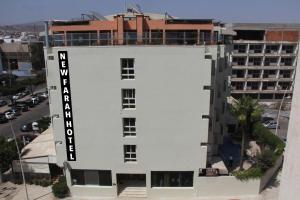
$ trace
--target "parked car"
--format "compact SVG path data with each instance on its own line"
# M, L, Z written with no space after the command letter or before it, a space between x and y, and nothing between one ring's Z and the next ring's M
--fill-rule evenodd
M276 129L278 126L278 129L280 129L280 125L276 123L278 122L275 121L269 121L269 122L262 124L267 128L272 129Z
M44 100L48 98L48 93L46 92L38 92L40 93L36 93L35 96L39 97L39 99Z
M12 107L9 111L13 113L14 113L15 116L20 116L21 114L21 110L20 109L16 107Z
M31 123L23 124L20 129L22 132L38 131L39 129L39 127L38 122L29 122Z
M12 100L15 100L13 101L20 99L21 98L19 93L17 94L16 94L12 96Z
M271 121L274 121L274 118L270 117L262 117L261 121L263 122L261 123L267 123Z
M0 116L0 124L7 123L8 121L8 120L5 115L6 114L1 113Z
M10 120L15 119L15 117L14 113L10 111L7 111L3 114L5 114L6 119Z
M0 100L0 107L7 105L7 101L3 100Z
M40 100L38 96L33 96L32 95L31 100L34 105L36 105L40 103Z
M26 104L22 103L18 103L16 106L16 108L20 109L22 112L26 112L29 111L29 106Z
M34 105L31 99L29 99L25 101L19 101L18 104L24 104L30 107L31 108L35 106L35 103Z

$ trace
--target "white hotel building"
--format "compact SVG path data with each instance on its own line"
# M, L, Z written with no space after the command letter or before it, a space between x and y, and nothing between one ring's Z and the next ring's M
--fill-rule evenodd
M126 13L117 15L108 20L53 22L50 31L53 38L51 47L46 48L47 78L50 96L50 108L58 161L58 165L64 168L72 195L84 198L99 197L109 197L116 198L120 196L131 197L193 197L200 196L206 183L201 169L214 168L213 160L226 129L224 118L226 114L226 97L228 90L227 76L230 71L227 58L231 45L224 45L225 40L231 36L226 36L222 25L209 20L193 20L167 19L159 15ZM70 95L66 100L62 95L65 82L60 80L60 65L67 66L69 75L68 79ZM65 120L70 119L64 112L65 102L71 102L72 133L67 131ZM60 63L59 51L67 51L67 62ZM65 133L69 133L73 139L69 141ZM221 169L210 173L222 173Z

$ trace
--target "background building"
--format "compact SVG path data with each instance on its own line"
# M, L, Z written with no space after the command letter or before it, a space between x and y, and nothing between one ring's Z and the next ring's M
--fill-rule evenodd
M14 42L12 43L1 43L0 46L0 52L2 59L2 65L3 71L8 72L10 68L12 70L12 74L23 77L24 76L32 76L32 74L44 68L45 65L43 51L43 43L39 42L29 42L31 43L24 42L26 43L20 42Z
M299 47L298 43L299 39L299 34L300 24L276 24L239 23L235 24L227 25L237 33L234 39L234 45L232 55L231 95L235 98L239 98L243 95L247 94L253 98L263 101L268 101L281 100L284 95L292 97L293 90L292 83L295 74L297 63L297 58Z
M47 79L50 90L50 111L53 117L53 128L57 154L58 165L64 166L72 195L79 196L94 196L163 197L197 196L204 179L199 175L199 171L213 165L212 156L217 153L217 145L222 141L220 138L224 131L226 98L228 91L229 60L230 46L226 47L225 43L230 40L230 36L226 36L222 24L206 19L193 20L168 18L163 15L146 15L139 13L131 12L100 20L93 20L53 22L50 28L53 46L45 50L46 54L48 75ZM70 114L66 105L71 98L73 122L65 121L70 119ZM69 128L71 123L75 132L65 132ZM75 137L69 140L68 134ZM64 103L56 101L61 98ZM65 51L69 54L65 58ZM69 161L76 157L76 161ZM70 91L68 87L67 81L70 85ZM66 76L69 72L69 80ZM70 93L72 97L66 97ZM70 148L69 142L73 142Z

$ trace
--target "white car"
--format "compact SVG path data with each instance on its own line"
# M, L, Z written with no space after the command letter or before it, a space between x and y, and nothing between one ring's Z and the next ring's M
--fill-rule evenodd
M275 121L270 121L268 122L263 124L264 127L271 129L276 129L276 128L280 129L280 124L276 124L278 123Z
M6 111L5 116L8 120L11 120L15 118L15 116L13 112L7 112Z
M12 97L13 100L17 100L20 99L20 95L18 94L14 95Z

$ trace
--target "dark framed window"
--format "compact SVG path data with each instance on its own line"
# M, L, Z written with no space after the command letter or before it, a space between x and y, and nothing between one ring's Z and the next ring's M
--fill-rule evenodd
M121 58L121 79L133 79L135 78L134 63L134 59L132 58Z
M175 171L171 172L165 171L152 171L151 174L151 186L154 187L193 187L193 174L195 174L191 171Z

